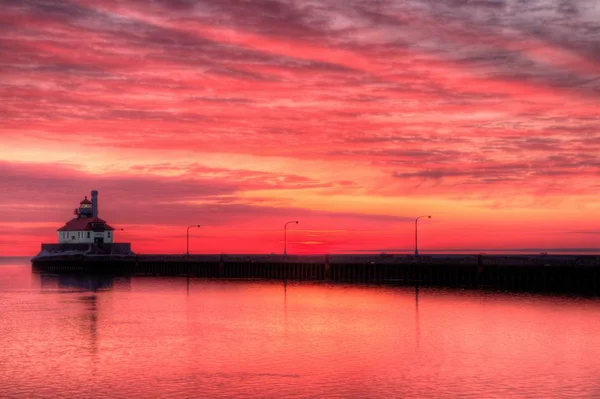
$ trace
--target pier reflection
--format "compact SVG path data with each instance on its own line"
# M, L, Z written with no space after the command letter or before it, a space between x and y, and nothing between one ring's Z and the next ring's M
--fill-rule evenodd
M42 290L62 289L92 292L107 291L117 289L120 291L129 291L131 288L131 278L129 277L102 275L63 274L39 274L39 283Z

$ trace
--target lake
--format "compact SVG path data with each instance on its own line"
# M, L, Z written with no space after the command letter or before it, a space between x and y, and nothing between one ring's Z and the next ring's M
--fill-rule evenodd
M328 398L560 398L569 397L600 398L600 299L426 288L393 287L189 279L144 277L124 278L41 275L32 273L27 258L0 259L0 398L191 398L195 397Z

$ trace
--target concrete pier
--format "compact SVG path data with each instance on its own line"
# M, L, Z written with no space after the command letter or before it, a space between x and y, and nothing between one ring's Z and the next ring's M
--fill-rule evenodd
M34 270L55 273L64 272L73 273L164 276L187 276L199 278L240 279L270 279L343 283L384 284L461 287L525 291L544 291L569 292L596 295L600 295L600 256L499 255L438 255L417 257L410 255L311 255L307 256L281 255L142 255L124 256L90 255L39 257L32 261Z

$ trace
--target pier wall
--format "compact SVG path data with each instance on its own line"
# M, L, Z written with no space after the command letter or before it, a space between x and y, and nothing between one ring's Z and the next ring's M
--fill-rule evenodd
M385 284L458 287L511 290L571 292L600 295L600 256L485 256L470 255L442 256L372 255L334 255L296 256L264 255L145 255L130 256L80 255L35 259L33 263L34 269L47 272L65 272L149 276L186 276L198 278L239 279L269 279L342 283Z
M113 254L116 255L132 255L131 247L131 243L105 243L100 246L94 243L53 243L49 244L43 243L41 246L41 253L49 255L56 254L63 254L67 252L78 253L100 254L107 255Z

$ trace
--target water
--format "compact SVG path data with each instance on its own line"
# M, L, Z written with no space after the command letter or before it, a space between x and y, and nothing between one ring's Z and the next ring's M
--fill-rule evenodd
M189 291L185 278L83 278L34 275L25 260L5 260L0 263L0 398L107 398L284 397L365 398L369 397L438 398L558 398L571 397L600 398L600 299L591 299L428 289L419 289L402 288L256 282L190 280Z

